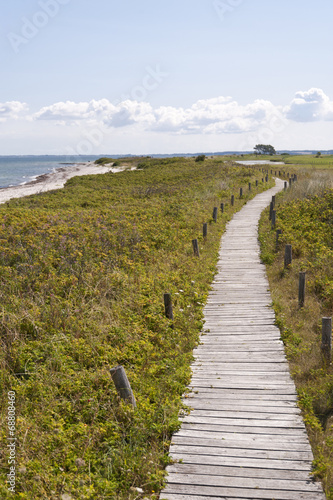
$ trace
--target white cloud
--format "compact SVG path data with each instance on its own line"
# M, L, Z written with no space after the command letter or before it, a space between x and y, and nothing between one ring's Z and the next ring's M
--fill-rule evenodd
M28 107L26 103L22 103L18 101L9 101L11 102L0 103L0 121L5 121L8 119L18 119L24 114L28 112Z
M294 98L289 107L285 108L286 117L290 120L300 122L323 121L328 121L333 120L333 102L329 98L321 89L313 88L307 91L300 91L296 93Z
M171 136L200 135L206 136L223 134L227 136L235 135L256 134L263 131L278 134L283 132L286 128L288 123L303 122L333 121L333 102L321 89L313 88L307 91L299 91L288 106L277 106L267 100L258 99L248 104L241 104L227 96L199 100L189 107L160 106L155 108L149 103L127 99L117 104L111 103L108 99L94 100L87 102L58 102L42 108L34 114L27 115L27 105L16 101L0 104L0 121L10 118L17 118L23 115L25 120L43 121L55 124L60 128L71 126L79 130L95 126L115 131L118 129L139 134L163 133Z

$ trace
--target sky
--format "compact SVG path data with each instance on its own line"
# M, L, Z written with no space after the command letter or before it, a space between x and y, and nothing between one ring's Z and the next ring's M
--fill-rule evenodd
M333 0L122 0L15 0L1 5L0 38L1 77L0 94L0 155L19 154L162 154L252 150L257 143L271 144L278 150L333 149L333 31L331 27L333 15Z

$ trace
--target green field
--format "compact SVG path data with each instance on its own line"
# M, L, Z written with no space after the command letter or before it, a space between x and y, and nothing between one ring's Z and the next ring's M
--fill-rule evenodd
M17 454L15 495L9 492L5 483L8 470L8 453L2 451L0 493L2 499L111 499L128 500L137 498L142 488L145 498L156 498L163 483L171 434L179 427L178 414L182 407L181 397L189 381L193 347L197 345L202 325L202 310L214 275L221 235L229 218L251 196L272 185L273 181L262 183L262 173L255 169L236 166L222 158L197 162L192 159L175 158L166 160L126 159L119 162L139 169L115 174L97 175L71 179L64 189L12 201L0 207L1 363L0 377L2 418L1 449L7 450L8 438L6 419L8 392L15 391ZM137 410L119 399L108 370L119 364L124 366L137 401ZM164 315L163 295L171 292L174 308L174 325ZM217 223L212 220L213 207L222 202L226 203L224 215L219 211ZM195 257L191 248L194 237L199 241L200 257ZM203 240L202 225L208 222L208 238ZM231 208L230 197L235 194L235 206ZM243 198L238 197L240 186L245 190Z

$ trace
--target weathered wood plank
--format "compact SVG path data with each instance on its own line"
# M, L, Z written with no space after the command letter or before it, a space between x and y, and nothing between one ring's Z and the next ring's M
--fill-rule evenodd
M254 433L252 428L250 432L243 431L243 433L232 430L218 429L202 431L199 426L193 425L183 425L173 436L186 436L207 439L225 440L227 442L238 442L244 440L244 442L259 442L259 443L271 441L272 449L282 449L283 443L286 443L288 447L296 443L301 444L309 449L310 447L305 430L294 431L291 435L283 434L272 434L271 429L266 432L255 432L260 429L256 429Z
M253 478L236 478L228 476L218 477L220 476L201 475L174 473L170 473L168 481L170 483L177 484L202 485L218 487L220 486L229 487L243 487L254 489L260 488L265 489L291 491L306 491L319 492L320 488L318 484L310 480L295 480L293 481L281 479Z
M253 499L266 500L323 500L325 498L321 492L288 491L278 490L266 490L262 488L253 489L224 487L196 486L183 485L168 485L165 492L160 496L160 500L190 500L207 500L214 498L229 500L229 499L246 500ZM172 495L174 494L178 495L181 494L186 495L182 497ZM165 495L169 493L169 497Z
M251 406L250 404L246 405L243 401L224 401L219 404L211 400L204 400L204 402L200 399L193 399L193 402L186 400L183 401L192 409L198 411L233 411L235 415L240 411L252 412L256 413L257 412L274 412L274 414L280 413L281 414L296 414L300 414L300 409L294 406L287 405L283 405L280 403L276 403L269 405L266 403L273 403L271 402L265 402L260 404L260 402L253 402Z
M192 423L184 422L183 421L182 428L190 430L195 430L199 431L203 433L207 431L220 432L226 432L254 434L266 434L288 436L295 436L296 430L303 436L307 436L305 428L292 426L278 427L272 425L270 426L253 426L252 423L247 425L240 423L236 425L226 423L222 425L215 424L209 424L190 422Z
M229 417L198 417L190 415L182 419L183 423L203 425L206 427L229 425L234 426L250 426L254 428L261 427L269 427L282 429L283 428L293 429L298 428L303 429L304 424L301 418L297 418L297 416L290 416L289 418L274 420L264 417L260 419L258 418L241 418Z
M280 439L271 440L270 436L265 439L258 439L257 437L251 441L250 439L236 439L232 437L208 438L200 434L200 437L194 437L182 432L175 434L172 439L171 450L174 454L178 450L177 446L187 447L190 453L193 446L198 450L201 449L202 453L197 454L205 454L205 448L223 448L223 453L218 456L227 455L234 456L234 450L237 450L237 456L247 457L246 453L250 454L250 450L255 450L256 454L265 450L269 452L271 457L275 454L275 458L283 458L301 460L313 460L312 452L308 443L285 442Z
M302 480L304 481L311 480L311 477L307 471L289 470L260 469L240 467L217 466L213 466L201 464L188 464L184 463L180 464L176 463L168 467L168 472L177 473L209 475L217 475L221 477L225 476L240 477L262 478L291 480Z
M311 461L289 460L287 464L285 460L269 459L271 460L256 458L230 457L226 457L218 455L214 455L177 453L176 452L172 454L174 460L181 460L182 463L193 464L211 465L241 467L270 469L281 470L297 470L310 472L311 466Z

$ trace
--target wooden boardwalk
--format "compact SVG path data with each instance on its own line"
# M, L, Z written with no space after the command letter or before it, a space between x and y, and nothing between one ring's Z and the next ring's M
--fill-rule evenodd
M218 270L205 309L205 329L207 333L202 336L201 343L194 352L195 359L189 397L186 401L193 410L183 420L181 429L173 436L170 453L176 463L168 467L168 483L160 496L160 500L206 500L210 499L239 500L265 499L274 500L325 500L321 484L313 482L310 475L313 457L304 424L296 404L296 390L290 375L279 330L274 324L274 316L264 265L260 262L257 230L260 214L269 203L273 195L283 188L283 182L278 180L276 187L258 195L234 216L222 238Z

